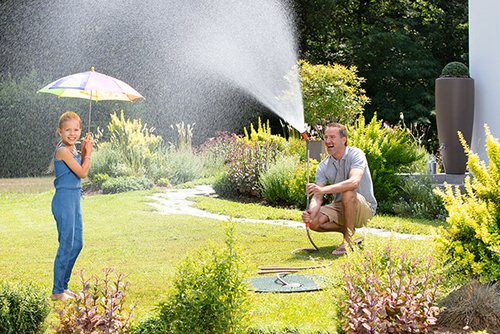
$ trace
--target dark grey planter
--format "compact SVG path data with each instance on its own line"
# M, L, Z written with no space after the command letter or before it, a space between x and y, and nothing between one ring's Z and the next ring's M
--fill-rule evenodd
M321 155L325 153L326 151L323 140L308 140L307 142L309 153L309 157L319 162L321 161Z
M464 174L466 170L467 157L459 140L457 132L460 131L463 135L466 142L470 146L472 135L474 115L474 80L471 78L447 77L436 78L435 88L436 119L440 149L446 174Z

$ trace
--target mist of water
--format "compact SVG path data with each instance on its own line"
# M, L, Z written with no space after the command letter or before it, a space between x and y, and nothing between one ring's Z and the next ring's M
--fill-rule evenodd
M5 46L2 50L7 63L21 67L33 66L57 75L50 80L74 73L88 71L92 65L99 72L114 76L128 83L146 97L146 101L139 103L157 118L155 126L168 127L174 121L201 121L205 127L223 126L236 115L244 100L250 97L270 110L301 132L304 131L303 105L296 65L297 50L291 13L284 0L191 0L187 1L169 0L90 0L86 1L68 0L54 0L46 3L38 2L22 5L13 0L6 0L9 5L2 5L6 16L12 12L16 17L10 20L16 24L3 24Z

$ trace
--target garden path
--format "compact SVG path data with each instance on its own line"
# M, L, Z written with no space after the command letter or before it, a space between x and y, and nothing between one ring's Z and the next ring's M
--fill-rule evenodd
M215 194L213 188L208 185L198 185L193 188L183 189L167 189L165 192L153 194L147 198L153 201L145 203L154 207L162 214L177 215L189 215L227 221L225 220L230 220L237 222L266 223L266 224L281 225L297 228L303 228L304 226L302 222L286 220L266 220L243 218L234 218L224 215L213 213L193 207L193 202L187 199L188 197L197 196L207 196ZM366 227L357 229L357 232L361 234L370 234L383 237L390 237L402 239L406 239L421 240L430 238L430 236L419 235L399 233L373 228Z

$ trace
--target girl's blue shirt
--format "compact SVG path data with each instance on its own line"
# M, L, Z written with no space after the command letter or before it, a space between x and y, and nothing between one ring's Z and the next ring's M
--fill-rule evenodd
M54 173L55 175L54 186L56 190L66 189L71 190L81 190L81 180L66 164L63 160L59 160L55 159L55 152L54 154ZM81 157L79 153L73 158L81 165ZM61 147L65 147L65 144L59 144L55 151Z

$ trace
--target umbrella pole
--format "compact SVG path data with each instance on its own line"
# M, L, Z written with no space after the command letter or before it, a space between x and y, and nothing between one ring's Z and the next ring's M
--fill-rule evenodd
M87 134L91 133L90 132L90 127L91 113L91 109L92 95L92 91L91 91L89 103L88 123L88 127Z

